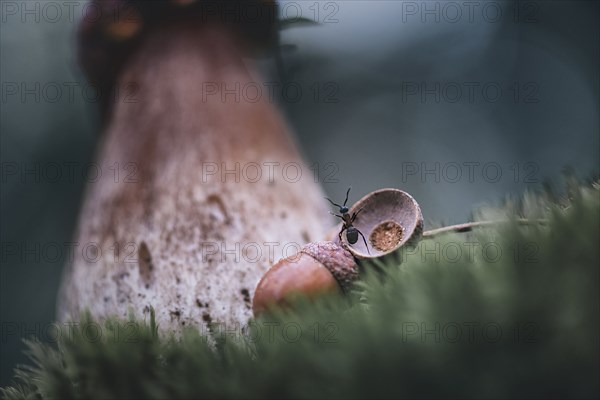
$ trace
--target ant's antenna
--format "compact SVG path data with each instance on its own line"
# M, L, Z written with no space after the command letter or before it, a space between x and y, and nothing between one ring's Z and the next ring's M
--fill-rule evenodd
M335 203L331 200L329 198L325 197L326 201L327 200L333 205L339 208L341 208L343 207Z
M346 205L348 200L350 189L351 191L351 186L350 186L347 191L346 196L344 203L344 208Z

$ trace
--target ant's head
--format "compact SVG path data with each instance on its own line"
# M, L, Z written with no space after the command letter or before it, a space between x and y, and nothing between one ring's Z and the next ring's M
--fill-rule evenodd
M351 189L350 187L347 191L345 200L342 206L334 202L328 198L326 198L331 204L339 208L339 212L342 214L344 214L348 213L349 209L346 205L348 200L349 193Z

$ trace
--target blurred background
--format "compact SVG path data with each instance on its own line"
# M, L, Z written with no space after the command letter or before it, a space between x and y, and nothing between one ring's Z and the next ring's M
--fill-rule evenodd
M418 200L428 223L456 223L468 220L473 209L482 204L499 202L506 196L539 189L544 181L559 182L562 169L569 166L582 178L597 176L599 168L599 3L595 1L491 1L487 2L387 1L281 1L281 18L308 18L319 24L297 24L281 32L281 68L277 68L273 58L258 60L266 82L277 82L275 97L305 155L311 173L333 199L342 199L348 186L353 186L350 202L377 188L394 187L408 191ZM0 275L1 351L0 386L9 384L15 364L24 361L22 338L32 334L45 341L48 325L54 318L56 293L87 178L85 174L99 137L98 105L86 91L86 83L75 62L74 29L84 3L73 2L72 15L62 2L3 1L1 12L1 189L0 206L1 262ZM55 165L63 175L56 180ZM52 2L62 14L47 6Z

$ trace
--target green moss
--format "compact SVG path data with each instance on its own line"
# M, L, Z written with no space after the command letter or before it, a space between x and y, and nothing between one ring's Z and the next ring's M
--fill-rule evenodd
M56 345L29 342L30 366L18 368L14 386L2 390L5 398L313 398L486 397L597 398L599 394L599 248L600 204L598 188L571 191L569 205L555 205L532 195L519 202L508 202L503 208L505 215L548 219L547 225L520 226L513 222L467 234L450 234L422 241L417 248L406 250L396 259L364 266L364 278L350 296L324 298L315 304L300 300L293 311L281 311L253 322L239 333L216 324L210 332L186 331L181 338L159 337L153 321L108 321L99 326L86 314L78 326L63 331ZM96 341L94 328L103 333ZM498 210L483 213L498 215Z

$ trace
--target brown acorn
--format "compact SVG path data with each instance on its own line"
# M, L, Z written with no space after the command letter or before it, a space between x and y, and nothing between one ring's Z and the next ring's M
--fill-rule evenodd
M325 241L306 244L298 254L282 259L270 268L261 279L256 288L253 300L253 312L255 316L273 306L285 306L291 295L298 294L313 298L325 293L342 293L348 291L352 284L358 277L358 266L350 253L340 246L332 242Z

